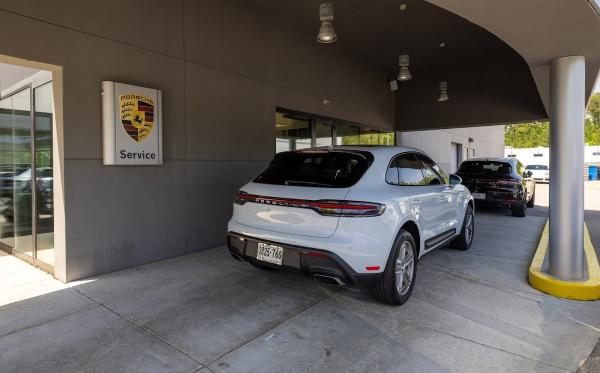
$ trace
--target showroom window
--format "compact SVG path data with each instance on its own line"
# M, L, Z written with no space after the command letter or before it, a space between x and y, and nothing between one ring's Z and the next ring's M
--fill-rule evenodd
M395 132L370 128L335 119L281 109L276 110L276 153L313 147L340 145L374 145L395 146Z

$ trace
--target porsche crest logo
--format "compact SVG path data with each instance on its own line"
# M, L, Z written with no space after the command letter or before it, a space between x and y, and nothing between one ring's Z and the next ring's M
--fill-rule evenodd
M125 131L131 138L137 142L141 142L149 136L154 126L154 101L147 97L139 95L127 94L125 95L120 95L120 112L122 125Z

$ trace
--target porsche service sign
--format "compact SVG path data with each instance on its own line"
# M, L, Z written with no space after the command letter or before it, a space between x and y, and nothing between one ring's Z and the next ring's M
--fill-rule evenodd
M161 90L135 86L116 82L104 81L102 85L103 129L104 165L162 165L162 123Z

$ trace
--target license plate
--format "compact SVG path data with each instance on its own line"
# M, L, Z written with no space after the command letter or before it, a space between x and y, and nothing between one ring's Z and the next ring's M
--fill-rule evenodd
M475 199L479 199L484 200L486 197L485 193L473 193L473 198Z
M262 243L259 242L257 249L257 259L263 261L278 265L282 265L283 252L283 248L279 246Z

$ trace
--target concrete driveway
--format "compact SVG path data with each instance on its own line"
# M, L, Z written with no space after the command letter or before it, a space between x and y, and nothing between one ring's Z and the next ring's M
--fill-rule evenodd
M547 207L529 209L527 218L513 218L505 210L477 210L475 242L471 250L464 252L443 248L429 254L420 261L416 286L412 298L402 307L385 306L354 290L320 285L298 274L281 272L264 272L232 259L222 247L65 285L9 256L0 256L0 370L4 372L74 372L78 371L117 372L193 372L197 371L250 372L311 371L336 372L451 372L553 372L574 371L589 354L600 336L600 302L579 302L556 299L529 288L526 279L527 269L547 215Z

